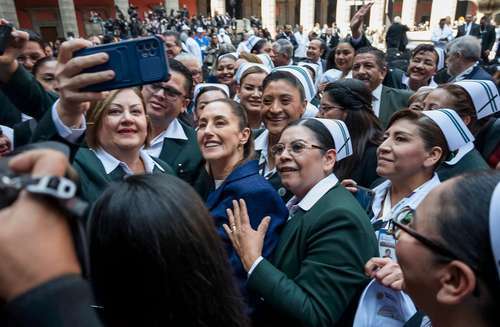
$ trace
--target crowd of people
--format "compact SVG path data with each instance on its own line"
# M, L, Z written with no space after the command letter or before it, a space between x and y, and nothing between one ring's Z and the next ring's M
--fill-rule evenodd
M346 38L331 31L306 33L286 25L272 38L257 26L240 40L233 36L230 17L215 16L213 33L199 21L186 23L186 8L158 29L139 29L158 36L164 44L170 76L166 81L104 92L87 92L83 88L114 79L116 71L85 70L110 60L105 52L75 57L76 51L113 40L101 35L69 39L52 49L33 31L14 30L0 61L0 193L0 325L14 326L496 326L500 299L500 100L498 81L490 73L483 43L467 25L458 37L420 44L409 52L395 33L388 36L386 52L372 46L362 24L372 4L368 2L354 14ZM395 69L390 54L408 52L407 63ZM162 10L145 15L150 22L166 15ZM125 29L112 37L135 37ZM129 17L138 17L132 6Z

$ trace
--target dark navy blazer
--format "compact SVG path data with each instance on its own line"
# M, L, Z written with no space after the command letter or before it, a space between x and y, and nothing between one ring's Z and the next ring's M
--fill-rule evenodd
M252 228L256 229L264 217L269 216L272 218L265 238L262 257L269 258L278 242L281 230L288 217L288 211L283 201L278 194L265 178L259 175L257 160L251 160L236 168L217 189L208 195L207 206L215 222L218 233L224 242L231 265L242 289L245 284L247 279L247 275L236 252L233 248L229 239L222 225L228 223L226 212L226 208L232 208L232 200L244 199L246 203Z

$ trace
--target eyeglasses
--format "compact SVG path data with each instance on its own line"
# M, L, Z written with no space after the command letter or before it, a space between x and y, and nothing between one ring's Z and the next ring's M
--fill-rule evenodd
M185 96L179 91L169 86L164 86L160 83L156 83L152 84L149 84L148 87L154 92L152 93L157 93L158 91L163 90L164 94L167 99L168 100L173 101L178 99L179 98L185 98Z
M291 142L287 147L285 144L279 143L274 145L271 149L271 154L274 156L282 155L286 148L288 150L290 154L295 155L301 154L305 149L320 149L324 150L324 148L320 146L309 144L303 141L298 140Z
M431 250L445 257L454 260L465 261L461 259L445 246L419 233L407 225L398 222L394 220L391 220L389 226L389 233L392 234L395 240L399 240L401 235L401 231L403 231L411 236L427 247ZM413 217L415 211L411 211L406 213L406 219L410 216Z
M339 106L332 106L320 105L319 110L321 112L325 113L330 111L335 110L343 111L345 109Z

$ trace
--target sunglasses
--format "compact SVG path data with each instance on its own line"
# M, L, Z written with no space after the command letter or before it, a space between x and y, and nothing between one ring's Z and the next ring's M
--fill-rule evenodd
M281 143L275 144L275 145L271 147L271 154L274 156L282 155L284 153L285 149L288 149L289 153L293 155L299 155L307 149L320 149L324 150L324 148L320 146L311 144L309 144L303 141L298 140L291 142L287 147L285 144Z

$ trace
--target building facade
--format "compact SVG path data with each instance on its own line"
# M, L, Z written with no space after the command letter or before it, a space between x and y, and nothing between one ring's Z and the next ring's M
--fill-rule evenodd
M63 37L71 33L77 36L85 36L93 33L92 28L96 26L90 22L91 11L98 12L103 19L114 17L116 13L115 6L119 8L126 14L129 2L138 7L139 15L160 5L166 5L167 11L178 9L186 5L191 15L198 14L207 16L212 15L216 12L223 13L227 12L239 18L254 16L262 18L263 25L274 34L277 25L298 24L304 26L305 30L310 30L315 23L328 24L335 22L342 31L347 31L350 19L360 6L364 4L366 0L209 0L75 0L0 0L0 17L4 17L22 28L29 28L38 32L47 40L53 40L57 37ZM374 3L370 11L366 24L375 29L382 28L392 16L401 16L403 24L411 26L428 21L431 27L436 26L439 19L448 16L453 19L470 14L477 15L477 6L474 1L456 0L372 0Z

